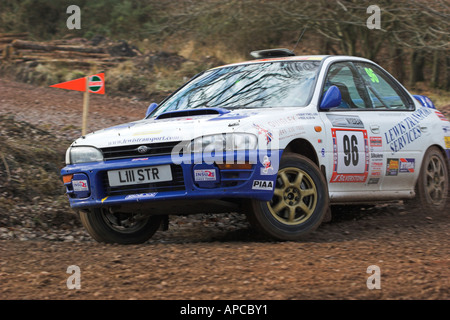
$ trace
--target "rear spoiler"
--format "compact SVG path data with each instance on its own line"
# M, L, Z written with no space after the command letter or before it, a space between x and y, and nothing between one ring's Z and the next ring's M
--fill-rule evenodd
M418 100L421 104L422 106L427 107L432 109L436 109L432 101L427 96L421 95L413 95L414 98Z

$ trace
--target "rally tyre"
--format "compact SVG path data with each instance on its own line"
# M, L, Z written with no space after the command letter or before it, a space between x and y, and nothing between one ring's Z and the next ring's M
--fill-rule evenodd
M317 228L323 220L329 206L328 190L326 181L316 164L306 157L297 154L290 153L283 155L281 160L274 191L273 198L269 201L265 201L251 200L249 210L247 214L250 223L257 229L269 237L279 240L299 240Z
M137 244L145 242L153 236L160 226L164 216L160 215L148 215L125 213L112 213L106 208L96 208L89 211L80 211L80 219L83 225L91 236L98 242L125 244Z
M427 151L424 157L417 182L415 188L416 195L414 199L406 202L407 206L412 209L417 209L427 213L440 213L446 208L446 204L448 200L449 188L449 174L445 159L441 151L436 147L430 147Z

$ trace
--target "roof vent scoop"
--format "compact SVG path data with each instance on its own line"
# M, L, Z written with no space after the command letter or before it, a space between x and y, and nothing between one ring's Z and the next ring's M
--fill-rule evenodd
M253 51L249 54L253 57L257 59L266 58L273 58L282 57L295 56L294 52L288 49L283 48L279 48L277 49L268 49L256 51Z

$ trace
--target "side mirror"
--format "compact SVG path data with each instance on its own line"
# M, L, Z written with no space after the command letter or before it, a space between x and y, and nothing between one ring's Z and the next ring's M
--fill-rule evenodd
M154 111L158 106L158 104L156 103L151 103L148 108L146 112L145 118L146 117Z
M341 93L338 87L333 85L325 92L322 98L319 109L324 110L328 110L332 108L337 107L340 105L341 101L342 98Z

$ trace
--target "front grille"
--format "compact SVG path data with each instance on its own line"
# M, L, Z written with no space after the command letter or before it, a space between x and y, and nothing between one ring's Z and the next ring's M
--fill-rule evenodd
M151 183L120 186L110 187L107 172L104 172L103 179L103 185L105 192L106 196L123 195L159 192L178 191L185 190L185 186L182 168L178 165L171 165L172 177L172 181L161 182Z
M149 144L128 145L124 146L112 147L102 148L101 150L103 154L105 160L110 160L131 158L142 157L156 156L165 155L170 155L174 147L180 143L180 140L175 142L169 142ZM138 149L143 146L148 147L148 151L144 153L139 153Z

